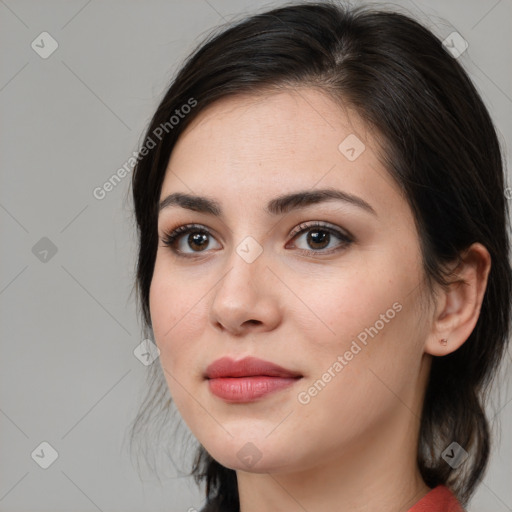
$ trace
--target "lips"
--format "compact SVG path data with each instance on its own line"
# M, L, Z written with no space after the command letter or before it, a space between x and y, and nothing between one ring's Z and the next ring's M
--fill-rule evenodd
M300 373L284 368L276 364L267 361L252 357L247 357L241 360L236 361L228 357L224 357L215 361L207 367L205 374L205 378L209 379L224 378L229 377L233 378L261 376L288 378L298 378L303 376Z
M235 361L227 356L213 362L206 370L205 376L210 392L214 395L228 403L248 403L260 400L267 396L290 387L303 377L302 375L294 371L286 369L273 363L252 357L247 357L239 361Z

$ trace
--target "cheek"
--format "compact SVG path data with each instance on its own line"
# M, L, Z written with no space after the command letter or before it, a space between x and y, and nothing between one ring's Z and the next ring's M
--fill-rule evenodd
M301 314L297 311L295 315L305 342L309 345L312 371L308 376L308 385L317 380L329 381L329 375L325 375L329 370L337 376L333 379L346 389L351 386L363 391L372 392L372 383L381 388L385 387L377 379L385 373L391 387L400 388L407 377L416 367L420 360L424 327L418 320L417 304L420 300L418 282L419 268L415 259L398 266L392 263L397 255L390 251L388 256L380 250L378 259L371 253L361 267L365 271L351 270L356 266L347 266L343 271L307 281L303 280L300 286L303 291L307 308L301 307ZM410 272L402 272L400 268L408 268ZM397 372L396 368L403 368L405 372Z
M151 319L156 343L161 353L160 358L167 371L174 373L183 372L183 368L192 367L194 362L193 353L195 349L194 340L200 338L200 333L204 331L206 318L204 310L205 304L205 289L200 286L195 286L177 272L168 272L165 265L157 259L149 294Z
M162 271L162 266L156 263L150 290L150 311L155 342L160 351L159 361L169 389L170 394L176 407L184 417L190 417L199 413L193 410L194 401L190 399L190 394L197 369L197 358L198 350L194 340L200 339L199 332L205 328L201 324L204 320L201 310L201 295L198 290L192 287L177 276Z
M364 333L377 322L377 331L389 330L388 326L395 321L409 291L409 279L390 275L390 268L367 266L364 272L346 269L340 272L331 272L327 275L301 278L297 284L302 305L295 298L292 303L298 305L294 315L303 332L308 333L308 339L318 341L319 345L337 344L342 349L346 342L360 335L361 341L364 341Z
M413 390L421 361L420 344L416 341L421 339L420 329L415 322L416 316L412 302L413 298L409 296L410 301L395 300L396 294L384 286L379 295L374 287L370 302L363 307L356 298L343 307L342 312L332 307L332 324L337 336L322 337L322 343L309 352L308 357L310 372L298 391L296 398L299 415L311 432L323 432L322 442L334 449L339 443L350 445L352 440L364 432L376 429L397 411L407 411L404 406L413 408ZM312 339L313 333L307 333L307 338Z

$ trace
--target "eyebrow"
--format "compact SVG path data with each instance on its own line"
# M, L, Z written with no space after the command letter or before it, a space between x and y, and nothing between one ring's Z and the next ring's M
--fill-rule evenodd
M340 190L328 188L329 189L299 191L289 194L276 197L268 202L265 210L268 214L275 215L281 215L296 209L300 209L311 205L329 201L342 201L358 207L376 216L376 212L372 206L361 198L355 195ZM172 206L178 206L182 208L219 217L222 216L222 208L219 202L211 198L182 193L172 193L162 200L159 205L159 211Z

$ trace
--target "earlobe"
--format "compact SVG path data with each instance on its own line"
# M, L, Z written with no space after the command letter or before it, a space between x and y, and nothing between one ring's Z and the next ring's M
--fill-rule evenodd
M425 352L435 356L442 356L454 352L467 340L474 329L477 322L486 288L491 265L491 258L486 248L481 243L474 243L461 255L462 260L459 266L453 271L454 277L447 290L440 288L438 304L432 320L432 329L425 343Z

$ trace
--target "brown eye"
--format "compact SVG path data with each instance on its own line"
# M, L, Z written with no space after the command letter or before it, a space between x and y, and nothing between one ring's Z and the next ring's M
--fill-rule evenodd
M191 254L204 252L209 246L211 241L215 239L210 232L200 226L192 225L185 225L177 228L171 232L164 235L162 241L164 245L170 247L173 252L180 255L191 255Z
M208 235L204 233L191 233L187 238L187 244L192 248L196 248L200 251L204 250L208 245Z
M316 230L308 231L307 242L309 246L315 249L324 249L329 243L331 235L328 231L315 229Z
M294 240L304 239L306 247L300 247L300 245L295 243L295 247L299 248L310 255L318 253L318 255L332 253L342 249L350 245L353 241L352 237L330 226L319 223L301 224L298 228L298 232L293 236ZM333 247L329 247L337 239L338 243Z

